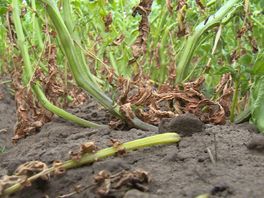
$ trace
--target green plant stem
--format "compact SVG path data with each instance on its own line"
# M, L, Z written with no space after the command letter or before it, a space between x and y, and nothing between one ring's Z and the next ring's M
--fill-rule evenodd
M264 77L262 74L257 81L255 78L255 83L256 83L253 89L255 89L256 93L254 95L254 90L251 90L251 96L250 100L251 106L251 110L252 120L253 122L257 127L260 132L264 133Z
M206 7L209 7L216 3L216 0L213 0L209 1L206 5Z
M31 0L31 3L33 11L32 19L33 23L33 30L34 30L33 32L34 36L32 37L36 38L38 46L41 48L39 49L43 49L44 45L42 39L41 33L39 25L38 20L36 17L36 5L35 0ZM35 42L34 44L36 44Z
M85 127L97 128L106 127L106 125L97 124L84 119L78 117L56 106L51 103L46 97L39 83L38 82L33 85L32 84L32 89L36 95L39 101L42 105L43 107L52 112L58 116L63 118L66 120L70 121L79 125Z
M67 58L73 75L76 82L81 88L85 90L91 95L103 106L107 109L114 115L124 120L127 119L120 113L120 107L110 98L106 95L96 83L94 83L93 78L89 69L85 63L78 58L78 50L77 50L71 35L64 22L54 1L50 0L40 0L46 4L46 9L49 16L52 21L57 32L64 52ZM135 117L131 121L136 127L145 130L157 131L157 127L144 122L139 119Z
M229 21L233 16L236 11L242 6L241 2L243 1L241 0L229 0L213 15L211 16L206 20L202 22L195 28L194 32L187 40L184 48L182 53L178 56L180 60L177 66L176 84L177 83L187 80L186 78L191 70L191 67L190 62L193 55L195 49L197 48L198 44L202 37L204 33L210 29L216 26Z
M263 29L264 29L264 24L262 23L254 17L253 16L249 17L256 23Z
M239 81L237 78L234 83L234 93L231 106L230 115L230 121L233 122L234 122L235 116L235 108L237 105L238 100L239 88Z
M116 109L113 109L113 104L112 100L103 93L98 86L91 81L91 77L89 75L90 71L89 73L87 66L82 64L84 62L80 62L78 58L78 54L72 38L69 31L68 30L62 19L58 10L54 2L50 0L40 0L43 2L47 4L47 11L56 29L62 45L64 51L69 63L71 70L78 85L87 91L96 98L99 102L101 104L106 108L111 110L112 111L116 112Z
M239 124L244 122L249 121L249 120L251 116L251 111L250 107L247 107L245 110L240 113L235 117L234 122L235 124Z
M180 136L176 133L163 133L165 134L160 134L128 142L121 144L119 148L125 149L126 151L130 151L141 148L150 147L158 145L177 143L180 141ZM76 160L69 160L64 162L60 167L66 169L70 169L78 167L86 164L90 164L94 162L105 158L111 156L115 155L119 151L118 148L113 147L109 147L101 150L93 154L89 153L84 154L78 161ZM22 189L23 189L24 185L20 183L17 183L3 191L3 195L9 195L14 193ZM50 168L30 177L30 178L27 179L28 182L32 182L42 176L51 173L55 171L55 167Z
M80 45L81 41L79 34L77 31L74 31L74 26L72 13L71 9L70 2L69 0L65 0L62 2L63 14L63 18L65 22L65 24L74 42ZM81 49L79 48L75 48L76 52L77 52L78 56L77 55L78 61L82 64L78 64L81 66L86 67L86 64L85 57ZM81 68L83 69L83 72L87 72L88 74L89 80L90 80L95 84L97 84L96 79L95 81L96 77L89 71L91 70L85 70L85 68Z
M13 16L13 21L14 23L17 36L17 44L20 50L21 54L23 58L23 70L22 77L23 83L26 85L28 83L32 76L33 72L33 68L31 67L30 58L28 52L28 47L25 41L25 39L22 26L20 19L20 12L18 2L17 0L13 0L12 2L13 12L12 10Z
M13 13L13 19L17 36L17 42L18 48L19 48L22 55L23 61L23 77L22 77L24 85L32 84L31 87L33 92L36 96L38 100L44 107L53 113L65 119L73 122L82 126L88 127L92 127L99 128L97 127L102 127L105 125L100 125L88 121L71 114L62 109L59 108L51 103L46 97L42 89L40 84L37 82L30 82L33 75L33 67L32 67L28 51L27 41L26 43L24 35L20 18L20 13L18 0L14 0L12 1Z

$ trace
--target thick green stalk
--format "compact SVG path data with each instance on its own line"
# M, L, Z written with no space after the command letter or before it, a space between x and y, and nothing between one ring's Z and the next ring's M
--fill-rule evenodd
M193 55L195 49L197 48L198 44L202 37L205 32L212 28L216 26L227 22L233 17L235 12L242 6L242 0L230 0L224 4L214 15L212 15L204 21L199 24L195 29L193 34L188 38L186 42L185 47L179 57L179 63L178 63L176 72L177 72L176 78L176 82L178 83L184 81L188 75L188 73L192 70L190 62Z
M249 120L251 116L251 111L250 107L246 107L244 111L243 111L235 117L234 123L237 124L243 123L244 122L249 121Z
M74 42L56 6L54 1L49 0L40 0L43 2L47 4L46 10L50 17L57 31L60 41L65 53L69 63L71 70L78 85L87 91L96 98L99 102L101 104L106 108L115 112L116 110L113 109L113 103L111 99L103 93L99 87L94 84L91 80L91 77L89 77L89 70L86 65L82 65L83 63L84 62L79 62L79 58L78 57L79 55L74 44Z
M100 125L86 120L78 117L56 106L51 103L46 97L39 83L34 83L36 84L32 85L32 89L36 95L39 101L43 106L43 107L52 112L58 116L64 118L64 119L72 122L84 127L99 128L106 126L104 125Z
M98 85L94 83L93 79L90 75L89 69L84 62L80 60L77 48L75 45L71 35L64 22L54 1L50 0L40 0L47 5L46 10L49 16L52 21L57 32L63 49L68 60L71 70L76 81L79 86L85 90L97 100L98 102L112 113L122 119L126 118L121 114L119 106L110 98L104 93ZM136 117L131 120L135 126L144 130L148 130L157 131L157 127L143 122Z
M176 133L163 133L165 134L161 134L139 139L121 144L119 148L124 150L127 151L131 151L136 149L154 146L167 144L178 143L180 140L180 136ZM114 154L118 153L119 149L114 147L110 147L101 150L93 154L91 153L84 154L78 161L74 160L69 160L65 162L60 167L66 169L70 169L78 167L82 165L89 164L105 158L111 156L116 155ZM2 195L9 195L14 193L24 188L26 186L20 183L18 183L4 190ZM50 168L30 177L30 178L27 179L28 182L32 182L37 179L44 175L46 175L55 171L55 167Z
M234 86L235 86L234 89L234 93L231 106L230 115L230 121L233 122L234 122L235 118L235 108L237 105L238 98L239 92L239 79L235 79Z
M28 51L27 41L26 43L24 35L20 18L20 12L18 0L14 0L12 1L13 13L13 19L17 36L17 45L21 52L23 60L23 81L24 85L28 85L30 82L32 78L33 74L33 67L32 67ZM104 125L100 125L88 121L71 114L57 107L50 102L46 97L39 83L33 83L32 87L31 87L33 91L37 98L40 102L46 109L59 116L65 119L73 122L82 126L89 127L101 127Z
M37 42L33 44L37 44L40 48L41 49L43 49L44 45L42 39L41 33L39 25L38 20L36 17L36 5L35 0L31 0L31 3L33 11L32 20L33 24L33 28L34 40L35 38Z
M69 0L65 0L62 2L63 14L63 18L65 22L65 24L69 32L72 37L73 41L79 45L81 45L81 40L78 32L74 30L73 16ZM84 73L87 72L87 79L88 77L90 81L97 85L97 87L99 87L97 84L96 79L95 81L96 77L89 71L91 70L87 70L84 68L81 67L87 67L85 57L81 48L79 47L74 48L76 49L78 56L77 56L79 63L80 69L82 69Z
M255 79L255 87L252 89L256 89L255 91L253 90L251 92L251 109L252 120L257 127L260 132L264 133L264 76L262 76L256 81Z
M20 19L20 9L17 0L13 0L12 3L13 12L12 10L13 16L12 14L14 24L17 36L17 44L20 50L21 54L23 58L23 70L22 79L24 84L26 85L30 80L32 76L33 72L33 68L31 67L30 58L28 52L28 47L26 43L23 31L22 25Z

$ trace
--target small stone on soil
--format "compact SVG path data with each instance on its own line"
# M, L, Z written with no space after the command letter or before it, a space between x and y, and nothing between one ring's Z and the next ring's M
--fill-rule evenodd
M174 118L168 118L162 119L159 125L159 133L168 132L176 132L183 136L191 136L192 134L202 132L204 129L204 123L198 118L194 115L189 113L185 113L187 114L180 115Z
M257 135L254 135L249 143L247 144L246 145L249 150L253 150L257 151L264 152L264 136L259 134L255 134Z
M214 186L211 191L211 195L217 195L223 197L227 197L233 194L233 191L228 185L224 184L220 184L215 186Z

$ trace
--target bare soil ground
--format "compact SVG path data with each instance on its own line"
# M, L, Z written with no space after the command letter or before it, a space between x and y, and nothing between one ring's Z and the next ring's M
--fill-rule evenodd
M111 157L96 163L67 171L64 175L52 176L49 182L37 182L10 197L31 198L49 197L53 198L73 192L77 186L88 187L94 184L94 177L100 170L107 170L113 174L126 170L130 171L140 169L147 171L151 179L144 193L128 188L124 188L114 191L109 197L175 197L179 198L190 197L195 197L201 194L209 193L211 197L219 197L246 198L250 197L261 198L264 194L264 171L263 167L264 161L264 152L261 146L251 146L249 150L246 145L254 138L258 137L254 128L248 122L241 125L230 125L220 126L206 125L204 131L187 137L183 137L179 145L167 145L143 149L131 152L121 156ZM7 174L12 174L19 164L32 160L39 160L51 165L54 160L69 160L69 151L88 141L93 141L101 148L108 147L111 138L117 139L124 142L148 136L155 133L133 129L126 131L116 131L108 128L102 129L87 129L69 123L57 118L43 127L40 132L19 141L16 145L12 145L11 140L16 119L15 110L15 104L12 98L7 93L7 89L0 89L4 96L0 101L0 147L2 151L0 155L0 176ZM100 122L107 122L109 115L92 102L77 109L70 110L77 115ZM86 198L98 197L95 192L95 188L91 187L81 192L67 197ZM214 165L209 157L208 148L214 156L215 146L217 153L216 163Z

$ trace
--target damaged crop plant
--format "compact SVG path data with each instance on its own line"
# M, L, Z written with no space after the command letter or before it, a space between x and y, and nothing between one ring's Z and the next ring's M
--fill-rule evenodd
M236 123L247 121L254 123L260 132L264 132L264 20L263 1L253 0L165 0L92 0L6 0L0 2L0 52L0 76L11 74L11 81L17 106L17 122L13 139L15 142L22 138L39 130L43 125L51 120L54 114L68 121L84 127L95 128L107 127L105 124L83 119L66 110L84 103L90 97L112 114L112 119L109 125L114 128L133 127L148 131L158 131L158 125L163 118L172 118L183 113L192 113L205 123L225 124L227 120ZM148 146L177 142L181 139L171 134L160 135L158 142L148 144ZM20 184L16 185L2 192L9 194L21 188ZM132 148L142 147L142 142ZM9 80L1 83L10 83Z
M6 14L2 19L2 34L3 46L9 46L2 56L9 60L4 61L1 69L2 73L12 70L12 79L16 92L16 97L19 121L17 125L14 140L21 138L35 130L51 119L53 113L80 126L97 128L105 126L78 117L66 111L64 107L73 101L78 104L77 97L84 99L86 94L90 96L117 118L110 123L114 128L123 123L145 130L157 130L157 126L162 118L173 117L186 112L193 113L206 123L224 124L226 119L239 122L250 118L256 124L260 131L264 130L262 122L262 96L261 91L263 67L263 47L261 2L232 0L228 1L176 1L129 1L55 1L51 0L31 1L23 1L15 0L3 2L2 12Z

